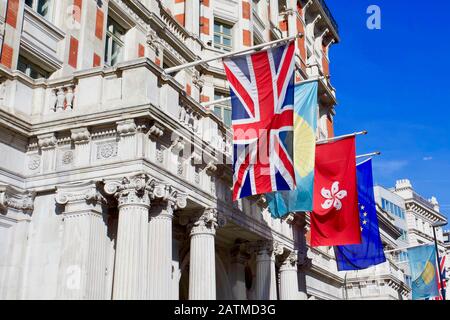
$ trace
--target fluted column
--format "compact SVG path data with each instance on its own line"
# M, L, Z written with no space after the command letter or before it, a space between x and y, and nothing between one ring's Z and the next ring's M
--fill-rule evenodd
M238 244L232 248L231 252L231 256L230 275L229 275L231 287L232 292L235 299L240 300L246 300L247 298L245 280L245 266L250 257L250 255L246 252L246 248L245 244Z
M193 223L190 233L190 256L189 279L189 300L216 300L216 279L215 256L215 237L216 229L218 225L217 220L217 211L214 209L206 209L202 215Z
M296 251L292 251L290 255L284 260L280 268L280 300L296 300L299 294L299 290L297 272L297 263L298 259Z
M58 186L55 200L58 205L64 207L63 218L64 230L58 280L58 299L86 299L90 300L97 299L106 299L110 293L105 292L106 284L107 246L107 232L106 217L103 212L103 207L105 200L98 191L95 183L91 181L62 186Z
M258 243L257 249L256 266L256 300L277 300L276 285L275 260L275 255L280 253L280 249L278 245L272 241L263 241Z
M173 296L171 291L172 287L172 222L174 210L186 207L186 195L173 190L171 186L164 184L157 184L152 194L154 199L150 213L150 218L148 226L148 246L149 250L148 255L148 298L152 300L171 300Z
M121 182L115 181L110 181L105 184L105 189L106 193L113 195L117 198L118 202L119 215L114 276L113 299L123 300L126 299L147 299L148 270L147 267L148 243L148 222L150 203L150 193L153 188L154 180L150 180L148 176L144 175L140 175L130 178L124 178Z

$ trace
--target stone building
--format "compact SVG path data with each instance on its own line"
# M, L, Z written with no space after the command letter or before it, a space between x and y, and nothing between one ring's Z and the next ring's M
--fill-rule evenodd
M330 82L328 52L331 44L339 42L338 27L324 0L202 0L7 0L0 3L0 299L344 299L344 276L337 271L332 248L309 248L309 220L307 215L292 215L283 220L272 220L262 197L249 198L232 203L230 190L231 180L230 106L225 103L204 107L205 103L228 96L229 91L221 63L216 61L167 75L163 69L301 33L305 35L296 41L296 81L319 77L319 118L318 139L333 136L335 90Z

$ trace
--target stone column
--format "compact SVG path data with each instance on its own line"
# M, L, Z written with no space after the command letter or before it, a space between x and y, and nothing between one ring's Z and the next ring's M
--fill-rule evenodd
M144 175L139 175L131 178L125 178L121 181L110 181L105 183L105 192L116 197L118 201L119 217L118 223L116 252L114 276L113 299L123 300L126 299L147 299L148 269L147 270L148 241L148 222L150 203L150 193L153 188L154 180L150 180L148 176Z
M297 272L297 263L298 259L296 251L292 251L288 257L284 260L280 268L280 300L295 300L298 298L299 290Z
M26 278L27 265L26 261L29 233L31 218L34 208L35 191L30 191L20 190L8 185L0 185L0 229L1 237L3 242L0 246L0 300L14 300L23 299L24 295L24 286Z
M216 279L215 256L215 233L218 226L216 209L205 209L203 213L192 225L190 233L190 256L189 279L189 300L216 300Z
M148 233L148 246L149 250L148 255L148 298L151 300L169 300L173 298L172 289L172 228L173 210L186 207L186 195L176 191L171 186L164 184L157 184L154 189L152 195L154 200L150 213L150 217Z
M238 244L232 248L231 253L231 261L230 272L229 279L230 277L231 288L234 298L238 300L245 300L247 299L245 279L245 266L250 257L250 255L246 252L246 248L245 244Z
M105 292L106 286L107 244L107 227L104 209L105 200L98 191L95 182L90 181L62 186L58 186L55 199L57 204L64 208L63 217L64 233L58 279L58 299L72 299L76 300L85 299L106 299L110 293Z
M279 254L283 251L276 242L270 241L262 241L258 243L256 251L257 255L256 260L256 300L277 300L276 285L275 260L275 254Z

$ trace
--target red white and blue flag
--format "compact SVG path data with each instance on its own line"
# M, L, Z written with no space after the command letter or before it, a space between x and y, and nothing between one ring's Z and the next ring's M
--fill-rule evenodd
M439 297L435 297L434 300L443 300L442 293L443 291L445 295L447 283L446 285L446 274L445 263L446 257L445 255L442 257L440 257L439 269L438 273L439 271L441 275L441 278L439 278L439 273L438 276L438 283ZM442 285L440 280L440 279L442 279ZM443 290L442 289L443 286Z
M295 47L294 42L251 54L236 56L224 60L224 67L229 84L232 104L232 121L234 150L233 169L233 200L274 191L291 190L295 189L295 178L292 154L292 137L293 123Z

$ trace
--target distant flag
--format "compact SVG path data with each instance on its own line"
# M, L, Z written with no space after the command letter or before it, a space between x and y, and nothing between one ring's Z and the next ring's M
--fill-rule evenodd
M283 190L292 190L295 186L295 177L292 153L293 109L294 99L294 90L295 44L291 41L290 43L272 48L267 50L245 55L234 56L230 58L224 59L224 67L229 84L232 106L232 121L234 150L233 169L233 200L264 193Z
M436 251L434 245L425 245L408 249L408 255L411 272L412 282L412 299L415 300L427 299L439 296L438 281L438 277L436 263Z
M335 250L337 265L339 271L350 270L361 270L376 265L380 264L386 261L379 230L379 226L374 196L372 168L372 158L357 165L357 173L358 203L360 218L360 226L362 243L358 245L336 246Z
M356 176L355 143L355 137L351 137L334 142L325 143L316 147L316 154L314 180L314 190L313 211L311 214L311 244L313 247L322 246L330 246L356 244L361 244L361 235L359 215Z
M444 254L444 256L440 258L439 271L437 272L440 272L442 281L442 286L438 273L438 284L439 296L434 298L434 300L442 300L446 299L446 290L447 286L446 279L446 272L445 265L446 257ZM443 288L443 290L440 289ZM443 292L444 296L442 294Z
M314 178L315 144L316 146L315 134L317 126L317 113L318 81L303 83L295 85L294 102L294 135L293 139L294 147L294 165L296 178L296 189L291 191L282 191L266 194L266 197L272 217L276 218L280 218L286 215L290 212L301 212L312 211L313 201L313 182Z

